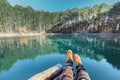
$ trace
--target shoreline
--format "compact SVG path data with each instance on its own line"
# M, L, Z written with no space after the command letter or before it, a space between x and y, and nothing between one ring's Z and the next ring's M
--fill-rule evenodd
M0 38L4 38L8 37L6 38L15 37L21 37L34 36L41 36L46 34L44 33L0 33Z
M104 32L98 33L89 33L85 32L82 32L78 33L71 33L74 35L96 35L109 36L120 36L120 33L108 33Z
M63 33L0 33L0 38L4 38L8 37L6 38L13 37L23 37L36 36L49 35L58 35ZM120 36L120 33L88 33L84 32L81 32L77 33L73 33L70 35L76 35L74 36L79 35L98 35L111 36Z

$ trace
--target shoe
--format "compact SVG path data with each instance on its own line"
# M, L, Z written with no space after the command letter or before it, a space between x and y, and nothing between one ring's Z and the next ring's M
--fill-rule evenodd
M66 62L72 62L73 60L73 55L72 50L68 50L66 54Z
M78 54L74 54L74 58L73 56L74 60L74 61L76 65L77 66L81 66L82 64L82 62L80 56Z

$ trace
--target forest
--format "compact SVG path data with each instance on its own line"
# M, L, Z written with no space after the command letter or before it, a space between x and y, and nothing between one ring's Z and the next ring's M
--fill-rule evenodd
M108 32L119 33L120 31L120 2L118 2L112 5L108 5L105 3L104 3L100 5L95 5L92 7L87 7L87 6L80 9L78 8L69 9L65 11L57 12L49 12L42 10L34 10L31 6L23 7L18 5L12 6L9 4L7 0L0 0L0 33L28 33L33 32L41 33L39 32L54 33L65 33L84 32L96 33L101 32Z

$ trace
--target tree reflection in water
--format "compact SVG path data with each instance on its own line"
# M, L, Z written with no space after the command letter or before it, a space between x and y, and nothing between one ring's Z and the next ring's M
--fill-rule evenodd
M112 64L113 67L118 69L119 71L120 67L120 61L119 63L120 59L120 40L119 36L115 37L117 36L95 36L85 35L81 36L83 35L78 36L64 35L65 36L61 35L56 35L58 36L49 36L50 40L51 38L52 43L56 43L57 44L59 49L61 53L65 53L63 52L69 50L67 49L72 49L74 53L80 53L78 54L82 55L86 57L90 57L88 58L93 59L97 61L101 61L102 59L106 59L108 63Z
M108 63L112 64L113 67L118 69L119 71L120 67L120 39L119 37L115 37L109 36L111 37L105 36L107 37L98 36L82 35L78 36L66 35L54 35L52 36L33 37L27 37L19 38L1 39L0 42L0 71L9 69L18 59L23 59L30 58L34 59L36 56L41 55L47 55L51 53L65 53L68 49L72 49L74 53L77 53L81 55L82 56L87 57L90 59L96 60L97 61L101 61L102 59L106 59Z
M49 39L45 39L47 38L44 36L40 37L27 37L17 38L5 39L1 39L0 42L0 73L2 70L6 70L10 68L17 60L22 59L20 60L28 58L34 59L36 56L40 55L44 55L56 52L58 52L58 50L56 46L52 45Z

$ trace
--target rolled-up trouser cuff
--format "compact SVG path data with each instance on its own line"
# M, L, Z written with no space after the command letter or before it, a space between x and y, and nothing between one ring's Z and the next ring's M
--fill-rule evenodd
M65 66L63 67L69 66L73 67L73 62L71 60L70 62L66 62Z
M76 68L77 72L76 73L75 80L80 80L82 78L86 78L84 79L90 80L90 78L87 72L86 71L86 69L81 65L82 66L77 66ZM82 74L78 73L82 70L84 70L85 72Z

